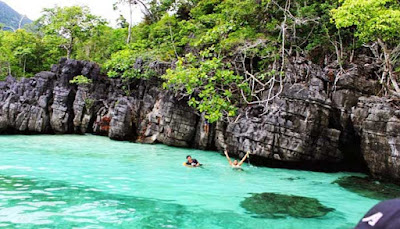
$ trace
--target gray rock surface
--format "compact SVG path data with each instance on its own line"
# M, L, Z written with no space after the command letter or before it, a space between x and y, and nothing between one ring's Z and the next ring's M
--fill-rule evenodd
M144 134L144 142L160 142L169 145L184 147L191 147L195 136L198 118L193 108L190 108L185 101L179 101L172 95L164 91L156 101L152 110L146 117L146 125L143 130Z
M302 84L294 84L286 87L281 96L272 101L264 115L259 115L263 110L257 111L257 108L250 110L247 115L243 115L236 123L232 123L228 125L226 133L226 141L229 151L238 154L243 155L247 150L256 155L270 160L281 161L296 163L340 163L343 159L343 155L339 148L339 139L341 131L330 127L329 118L332 109L330 100L324 92L322 86L322 81L314 77L308 87Z
M31 133L29 132L48 133L49 131L50 117L49 106L48 106L53 97L53 86L55 74L50 72L42 72L30 79L23 79L18 82L13 77L8 77L5 84L1 85L0 100L0 132L9 131L13 131Z
M288 63L286 77L290 78L291 83L284 86L282 93L270 102L266 110L259 106L242 107L234 122L228 123L221 121L211 124L207 123L203 114L199 114L192 108L188 106L184 97L179 99L173 94L160 89L161 82L157 79L123 81L119 79L111 79L100 74L99 66L89 62L62 59L59 64L53 66L51 72L40 72L34 78L17 80L11 77L0 83L0 133L75 133L79 134L90 133L107 136L113 139L152 143L158 142L169 145L221 151L227 149L232 156L240 157L250 150L252 162L265 165L275 165L292 168L321 169L331 169L368 168L373 176L400 181L400 113L395 101L371 96L380 89L376 81L370 79L377 67L367 63L356 64L334 81L331 76L339 71L339 67L334 64L323 69L304 59L293 60ZM89 85L72 85L69 80L78 75L84 75L94 82ZM148 67L161 75L171 65L161 62L152 62ZM134 67L139 70L143 67L144 63L138 60Z
M352 119L356 130L361 137L361 148L363 157L373 175L379 178L400 180L400 114L399 105L385 98L376 97L360 97L356 107L354 107L352 114Z

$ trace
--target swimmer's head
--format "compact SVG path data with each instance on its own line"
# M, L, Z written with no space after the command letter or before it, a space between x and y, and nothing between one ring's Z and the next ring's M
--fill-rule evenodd
M233 163L233 165L238 165L238 161L236 160L234 160Z

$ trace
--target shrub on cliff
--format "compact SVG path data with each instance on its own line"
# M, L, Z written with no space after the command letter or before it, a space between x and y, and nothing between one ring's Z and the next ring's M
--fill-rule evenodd
M136 58L150 55L155 59L163 61L176 63L176 68L168 71L166 75L161 77L166 81L165 87L179 92L189 98L189 104L200 111L206 113L206 118L212 122L225 117L234 116L239 104L260 104L265 106L282 91L284 80L284 67L287 56L295 52L305 56L305 52L317 49L335 36L330 34L335 28L329 21L329 12L336 5L329 1L320 2L303 0L284 1L258 0L246 0L242 1L230 0L197 0L195 1L171 1L175 4L166 4L167 1L159 1L159 5L154 3L149 5L149 13L157 12L157 16L132 28L132 36L126 50L113 55L105 66L110 77L144 77L146 74L138 74L133 66ZM276 87L280 90L271 90Z
M142 23L134 26L121 18L121 28L115 29L108 27L101 18L95 17L86 8L74 7L48 9L40 21L43 26L39 27L40 33L31 33L38 44L33 48L26 43L21 43L22 49L12 49L13 45L7 45L7 34L0 33L0 77L10 73L29 76L34 73L33 62L37 63L35 70L43 70L63 54L60 47L64 47L70 57L95 61L101 64L110 77L122 77L129 95L129 86L133 79L142 78L148 79L156 75L165 80L166 88L176 91L188 98L190 104L201 112L206 112L206 117L212 121L233 116L238 108L247 105L261 105L266 112L270 102L282 92L284 84L293 82L284 74L290 57L305 57L317 64L324 65L335 60L341 68L334 77L339 77L344 71L345 64L352 62L356 47L376 40L382 49L384 67L381 79L382 84L392 83L398 95L400 90L396 85L396 62L399 66L400 48L395 48L399 36L399 6L397 0L325 0L321 1L309 0L182 0L140 1L119 0L118 3L135 7L135 2L145 8L145 18ZM173 67L163 77L144 65L136 66L137 59L147 62L161 62Z
M79 76L76 76L71 80L70 81L71 84L86 85L91 84L92 82L92 80L82 75L77 75Z
M196 57L189 53L185 58L179 58L175 69L169 69L163 77L166 81L164 87L189 95L189 105L202 112L206 112L205 118L212 122L219 120L223 117L230 117L236 115L237 107L234 102L238 101L237 95L240 94L240 90L246 88L247 84L243 82L243 77L235 74L232 70L229 70L228 65L224 64L221 59L215 58L203 58L200 62Z
M384 58L377 56L377 58L381 58L384 65L382 76L380 80L383 85L391 83L397 95L400 95L400 88L397 82L397 74L394 72L393 67L400 54L400 49L394 47L398 46L400 35L400 5L398 0L342 0L341 6L337 9L332 10L333 19L338 28L356 27L356 31L355 35L364 43L374 42L381 47L380 48Z

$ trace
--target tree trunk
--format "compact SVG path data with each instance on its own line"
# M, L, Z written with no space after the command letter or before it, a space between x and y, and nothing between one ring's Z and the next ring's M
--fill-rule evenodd
M70 41L68 45L67 47L66 45L67 55L67 59L70 59L72 54L73 49L73 45L74 39L71 35Z
M23 75L25 78L26 70L26 65L27 59L28 58L24 57L23 71Z
M20 20L19 23L18 29L21 29L23 20L23 19L27 16L23 15Z
M133 22L132 17L133 12L132 11L132 4L133 3L129 2L130 17L129 21L130 19L129 24L128 31L127 44L131 43L130 42L131 37L132 25Z
M143 1L139 0L135 0L135 3L140 3L144 9L145 11L145 15L146 13L149 17L150 15L151 20L154 22L156 18L155 19L155 15L153 15L153 14Z
M71 55L71 51L70 48L67 48L67 59L70 59Z
M9 61L8 64L8 74L10 77L12 73L11 69L11 65Z
M385 64L383 76L387 77L385 76L388 75L393 87L397 93L400 93L400 88L393 74L393 66L390 59L391 52L390 51L387 47L385 43L380 39L378 39L378 42L382 49L384 53L384 58Z

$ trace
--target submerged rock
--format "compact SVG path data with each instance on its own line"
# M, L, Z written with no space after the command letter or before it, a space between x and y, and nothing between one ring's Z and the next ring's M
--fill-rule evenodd
M321 204L317 199L313 198L299 196L279 194L273 193L260 193L258 194L253 194L249 197L242 201L240 205L249 212L256 214L260 217L265 218L282 218L286 217L307 218L322 217L335 209L329 208Z
M305 179L301 177L288 177L286 178L282 178L282 180L285 180L292 181Z
M333 182L350 191L358 194L365 197L370 198L381 200L386 199L400 198L400 186L389 183L376 181L366 177L348 176L346 177L342 177Z

